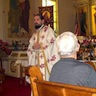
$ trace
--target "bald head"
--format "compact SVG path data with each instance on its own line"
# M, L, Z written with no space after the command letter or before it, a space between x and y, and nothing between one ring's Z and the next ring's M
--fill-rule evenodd
M58 49L61 56L68 56L72 55L78 51L79 50L79 46L77 38L74 34L75 33L69 32L65 32L63 33L57 37L57 41L56 39Z

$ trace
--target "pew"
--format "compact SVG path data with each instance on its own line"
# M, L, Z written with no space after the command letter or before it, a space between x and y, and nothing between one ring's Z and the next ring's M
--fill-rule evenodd
M43 78L42 73L41 73L39 68L37 67L39 66L34 66L30 68L29 71L30 80L32 92L33 92L33 96L96 96L96 89L94 88L92 88L80 86L73 85L61 83L52 82L48 81L44 81Z
M96 67L93 62L89 61L87 61L84 63L91 65L96 72Z

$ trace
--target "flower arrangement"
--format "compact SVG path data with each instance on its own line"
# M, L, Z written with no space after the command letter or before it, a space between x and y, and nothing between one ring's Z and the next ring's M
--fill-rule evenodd
M86 60L90 59L94 60L92 59L96 59L95 57L96 57L94 54L94 50L96 47L96 39L94 38L90 38L84 37L84 38L80 40L79 38L80 47L80 51L78 53L78 58L81 59L86 59Z
M3 51L8 55L10 55L12 51L11 49L8 49L8 45L9 45L7 42L3 41L0 39L0 47L1 51Z
M94 39L88 38L84 38L81 43L80 41L79 41L81 48L91 48L91 49L95 47L96 43L96 40Z

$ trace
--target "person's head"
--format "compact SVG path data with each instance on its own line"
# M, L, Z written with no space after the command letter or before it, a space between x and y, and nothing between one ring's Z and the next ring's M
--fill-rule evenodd
M44 16L43 18L42 14L35 14L34 17L34 24L36 29L39 29L44 23Z
M56 41L59 53L61 57L66 57L64 58L68 57L72 57L76 59L76 55L77 51L79 51L80 44L79 46L77 38L75 34L71 32L66 32L62 33L62 34L58 36Z

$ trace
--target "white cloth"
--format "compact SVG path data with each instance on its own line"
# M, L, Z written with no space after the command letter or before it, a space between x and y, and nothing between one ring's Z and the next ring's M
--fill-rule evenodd
M39 43L42 44L44 52L46 56L47 63L49 71L51 72L51 69L54 64L60 59L60 56L59 56L57 48L55 44L55 38L56 40L53 29L52 28L48 26L45 26L39 30ZM45 80L46 77L46 80L49 80L49 74L47 68L46 69L45 65L44 61L45 63L44 58L44 57L41 49L36 52L37 51L33 49L33 46L36 41L37 43L37 33L34 33L31 38L29 42L31 44L29 44L27 52L29 60L29 65L35 66L33 65L38 65L37 62L38 64L37 60L38 56L37 58L37 52L39 52L39 62L40 62L39 66Z
M21 66L26 67L28 66L28 60L16 60L15 65L13 66L18 66L16 65L21 64Z

